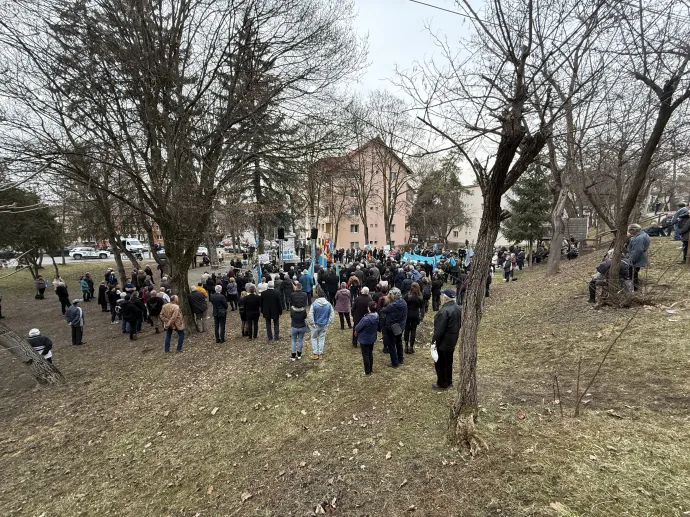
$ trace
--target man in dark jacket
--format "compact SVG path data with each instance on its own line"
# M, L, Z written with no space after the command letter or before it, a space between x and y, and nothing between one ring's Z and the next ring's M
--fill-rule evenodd
M146 306L144 302L139 295L140 294L136 292L132 294L132 301L138 311L138 317L136 323L136 331L137 333L142 331L143 323L146 318L147 320L147 310Z
M121 315L123 319L129 327L129 336L130 340L136 340L137 323L140 316L139 308L133 303L131 296L129 294L125 296L124 302L121 305Z
M205 326L205 315L208 308L206 298L202 292L197 290L197 286L192 286L192 290L188 296L188 298L195 320L198 332L204 332L207 330Z
M256 286L250 282L245 286L249 294L243 298L243 304L245 312L245 318L247 326L247 335L249 340L257 338L258 332L258 321L261 314L261 297L256 294Z
M442 305L434 319L434 332L432 342L436 344L438 355L438 359L435 364L437 376L437 382L432 385L432 390L445 390L452 386L452 378L453 358L454 352L459 336L461 324L461 308L456 302L456 292L451 289L445 289L441 294L441 299Z
M226 296L222 294L222 285L216 285L214 289L216 291L210 296L210 300L213 309L214 325L214 330L216 343L225 343L225 329L228 304Z
M369 293L369 289L367 287L363 287L360 294L355 298L352 309L353 322L352 345L353 347L357 347L357 339L354 333L354 328L359 322L368 312L369 304L373 301Z
M159 333L161 324L160 315L162 309L165 302L164 302L163 298L158 296L156 291L152 290L150 293L149 298L146 305L147 307L151 325L155 328L155 333Z
M437 311L439 310L440 304L441 291L443 287L443 281L438 274L435 274L431 283L432 306L432 310Z
M261 294L261 312L265 320L267 337L268 341L279 341L279 318L283 311L281 299L279 293L275 290L274 281L269 281L267 290ZM273 322L273 333L271 327L271 322Z
M329 303L331 303L331 305L335 305L335 296L339 288L338 277L334 269L330 268L328 273L324 272L320 273L325 275L325 279L322 283L323 288L327 295Z

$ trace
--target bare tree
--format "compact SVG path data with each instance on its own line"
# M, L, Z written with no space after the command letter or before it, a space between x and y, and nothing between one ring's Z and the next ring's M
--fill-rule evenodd
M38 4L21 0L0 19L0 43L6 67L14 72L0 86L0 97L13 105L18 116L2 119L4 137L0 146L7 153L61 162L59 172L111 194L157 222L166 241L166 253L173 269L172 283L181 300L188 321L192 316L187 303L189 265L209 223L218 191L270 150L256 144L261 125L247 123L266 107L280 103L284 112L294 112L357 69L362 63L362 44L350 27L354 13L352 3L333 0L169 0L161 3L150 0L104 0L97 3L49 0ZM81 148L94 163L108 156L109 165L120 172L127 183L126 190L117 192L72 166L65 157Z
M458 2L463 15L471 20L476 35L469 44L472 53L468 62L460 63L456 51L437 38L437 43L442 50L446 66L440 67L433 61L417 67L420 71L411 76L402 75L401 80L408 92L421 102L424 110L421 120L454 146L470 163L483 196L483 212L463 309L460 342L460 376L457 396L451 410L450 437L468 447L474 454L484 443L475 428L478 407L476 372L477 350L477 333L481 319L485 286L494 246L504 214L501 208L501 198L537 158L551 133L553 117L560 115L551 87L540 72L547 63L554 69L559 65L551 63L551 58L583 32L588 17L597 12L593 6L584 20L564 19L567 15L540 2L538 10L532 0L520 1L490 0L481 16L468 0ZM550 39L544 53L533 53L535 45L535 27L556 26L568 22L572 28L566 40ZM535 110L529 101L535 97L541 100L542 110Z
M42 355L38 354L26 340L8 327L2 322L0 322L0 347L7 350L29 367L33 375L40 384L60 384L64 382L64 377L60 371L51 363L45 360Z

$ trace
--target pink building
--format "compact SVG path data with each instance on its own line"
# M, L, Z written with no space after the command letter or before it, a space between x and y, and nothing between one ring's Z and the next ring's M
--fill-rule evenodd
M388 245L392 248L406 244L409 239L407 220L414 194L408 183L412 172L395 153L376 137L343 157L321 159L314 165L327 177L319 204L318 215L315 222L319 230L318 244L322 244L325 239L334 240L337 248L363 248L368 244L372 247L382 247ZM392 214L386 222L385 213ZM387 239L387 225L389 229L390 239Z

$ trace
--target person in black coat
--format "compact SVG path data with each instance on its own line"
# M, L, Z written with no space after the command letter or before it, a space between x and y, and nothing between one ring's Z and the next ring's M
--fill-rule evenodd
M459 336L461 324L461 308L456 302L456 293L451 289L446 289L441 293L441 297L443 305L437 313L434 319L434 330L432 342L436 344L438 355L438 359L435 364L437 376L437 382L432 385L432 389L437 390L445 390L452 386L452 378L453 358L454 352Z
M147 309L145 304L141 298L138 293L132 293L132 301L135 306L139 312L139 316L136 322L136 332L142 332L143 321L147 318Z
M357 347L357 339L354 333L354 328L359 322L369 311L369 305L373 300L369 294L369 290L367 287L363 287L360 294L355 299L352 310L353 321L352 344L353 347Z
M108 312L107 286L103 280L99 287L98 299L98 303L102 308L102 312Z
M279 341L279 318L282 314L283 310L281 296L275 289L274 281L269 281L267 290L261 294L261 312L265 320L267 337L268 341ZM273 333L271 327L271 322L273 322Z
M225 343L225 329L228 305L226 296L222 294L222 286L218 284L215 288L215 293L210 295L210 300L213 309L214 325L214 330L216 343Z
M261 297L256 294L256 286L253 284L247 284L249 294L243 298L243 303L247 325L247 334L250 340L252 339L256 339L258 335L258 321L261 314Z
M416 336L416 329L422 319L424 302L418 283L414 282L410 291L403 298L407 306L407 316L404 330L405 352L410 354L414 353L414 347Z
M440 306L440 299L441 291L443 287L443 280L438 274L434 274L431 284L432 304L432 311L438 311Z
M121 315L123 319L129 326L129 340L136 340L137 338L136 332L137 328L137 322L140 315L139 309L136 306L132 301L131 297L128 293L125 297L124 301L121 305Z
M197 290L197 288L193 286L188 298L194 316L198 332L204 332L208 329L205 328L205 315L208 308L206 298L202 292Z
M158 296L158 294L155 290L151 290L149 298L146 305L147 307L151 325L155 328L155 333L160 333L160 327L162 323L160 319L160 315L165 302L162 296Z
M55 282L55 292L58 297L61 304L61 311L63 315L65 314L67 307L68 309L71 305L67 288L65 284L60 279Z

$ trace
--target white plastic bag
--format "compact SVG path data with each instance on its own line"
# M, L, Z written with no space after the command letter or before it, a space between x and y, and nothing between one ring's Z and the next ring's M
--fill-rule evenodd
M430 349L432 358L436 364L437 360L438 361L439 356L435 342L431 345Z

